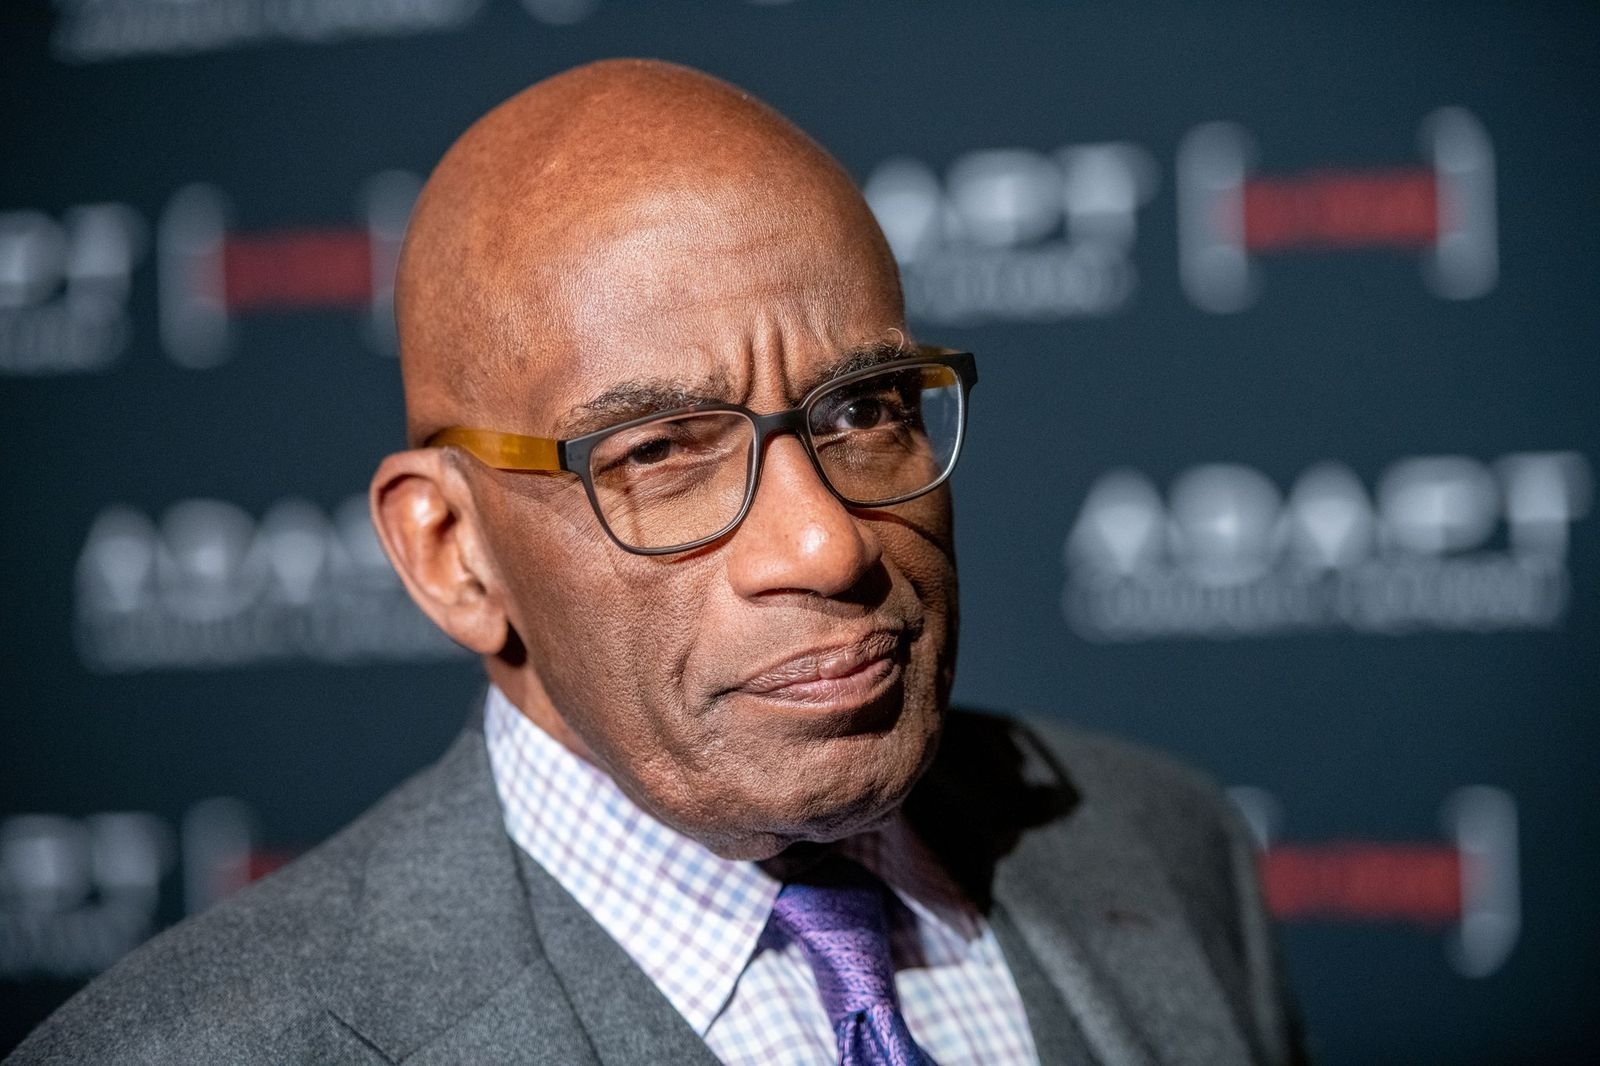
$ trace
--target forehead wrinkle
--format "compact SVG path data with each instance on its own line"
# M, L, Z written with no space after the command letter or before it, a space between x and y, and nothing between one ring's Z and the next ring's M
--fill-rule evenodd
M753 209L743 191L728 189L715 194L703 193L683 211L662 211L660 197L654 193L612 207L606 229L592 235L581 256L573 256L565 277L575 298L568 307L576 330L609 331L622 321L656 322L669 327L673 319L722 309L730 319L759 317L761 306L803 298L832 306L847 301L857 280L844 278L862 257L855 240L823 240L821 227ZM727 278L714 270L682 269L682 263L744 263L736 290L730 290Z

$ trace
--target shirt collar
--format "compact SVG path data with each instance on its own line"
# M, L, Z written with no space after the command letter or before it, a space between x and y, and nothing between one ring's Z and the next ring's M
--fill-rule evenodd
M605 772L576 755L524 716L497 687L490 686L485 709L485 732L491 765L508 832L515 843L552 875L631 957L702 1037L727 1002L744 968L756 950L782 884L753 862L727 860L657 820L633 803ZM843 841L839 849L886 881L915 918L926 963L958 959L982 931L978 914L901 816L881 829Z

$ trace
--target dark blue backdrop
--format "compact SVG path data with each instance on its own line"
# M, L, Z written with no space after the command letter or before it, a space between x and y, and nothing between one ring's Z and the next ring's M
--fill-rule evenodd
M402 441L387 276L415 184L469 120L528 82L587 58L639 53L689 62L751 88L812 132L862 181L901 258L920 336L981 353L973 435L956 482L965 621L958 696L967 702L1064 716L1181 752L1231 786L1268 846L1263 867L1317 1052L1325 1063L1587 1062L1598 1037L1600 845L1594 769L1600 750L1600 537L1590 508L1600 447L1595 269L1600 263L1600 14L1593 5L1215 6L568 0L58 0L49 7L10 6L0 25L0 421L4 703L0 750L0 1050L134 942L324 836L445 745L476 697L476 669L416 616L375 548L358 499L376 460Z

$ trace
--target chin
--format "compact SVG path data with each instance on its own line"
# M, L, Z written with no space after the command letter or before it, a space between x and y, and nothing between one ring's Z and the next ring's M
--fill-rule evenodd
M763 811L762 826L751 825L749 839L765 854L742 857L767 858L798 842L828 843L877 828L895 816L932 759L937 747L939 729L909 729L911 722L906 722L886 736L836 738L827 742L818 759L793 759L752 781L751 802L746 811Z

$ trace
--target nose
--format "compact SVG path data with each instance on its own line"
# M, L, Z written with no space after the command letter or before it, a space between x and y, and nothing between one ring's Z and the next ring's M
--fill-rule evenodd
M853 516L823 483L798 439L786 434L768 441L757 496L728 546L729 579L740 596L753 599L770 593L799 592L833 598L848 591L878 564L883 550L877 536L867 524Z

